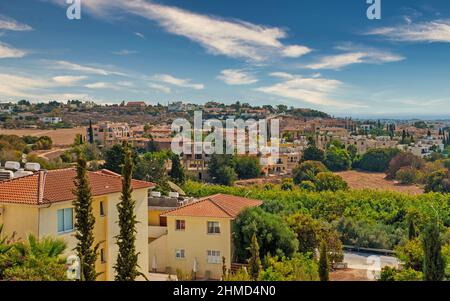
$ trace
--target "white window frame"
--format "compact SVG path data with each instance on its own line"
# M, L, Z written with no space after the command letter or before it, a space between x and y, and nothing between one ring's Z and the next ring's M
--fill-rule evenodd
M221 264L222 262L221 252L217 250L207 250L207 263L210 264Z
M57 212L57 233L59 234L63 234L73 232L75 228L74 225L74 208L65 208L61 209L58 209ZM72 220L71 221L71 228L66 228L66 223L68 220L68 214L65 212L67 212L70 211L71 213ZM59 221L59 215L61 211L63 215L63 229L61 232L59 229L60 224Z
M178 260L184 260L186 258L185 249L176 249L175 252L175 258Z
M220 235L221 233L221 227L220 222L216 221L207 221L207 234L210 235ZM220 231L218 232L210 232L210 229L217 229ZM214 224L214 226L210 227L210 224ZM218 226L215 226L216 225Z

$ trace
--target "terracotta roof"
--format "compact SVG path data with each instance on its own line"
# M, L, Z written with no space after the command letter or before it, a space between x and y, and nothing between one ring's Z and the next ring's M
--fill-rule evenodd
M40 171L29 176L10 180L4 182L0 182L0 203L12 203L38 205L72 200L74 199L73 190L76 171L73 167L69 169L63 169L48 171ZM122 190L122 179L120 175L108 170L101 170L96 172L88 172L89 181L91 188L92 196L99 196L123 191ZM132 189L153 188L155 184L143 181L132 180Z
M246 208L260 206L263 201L223 194L217 194L200 199L197 201L175 209L164 212L161 216L180 216L203 217L226 218L234 219L240 212Z

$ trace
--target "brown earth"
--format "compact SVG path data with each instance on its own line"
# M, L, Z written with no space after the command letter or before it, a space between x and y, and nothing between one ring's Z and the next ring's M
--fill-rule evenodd
M385 179L386 175L383 173L375 173L356 171L344 171L344 172L335 173L339 175L347 182L351 189L355 189L359 190L363 189L382 190L394 191L416 195L424 193L423 189L415 185L401 185L394 181L390 181Z
M343 270L338 270L330 272L330 281L369 281L367 277L367 270L347 269L341 269Z
M28 136L26 135L39 137L42 136L48 136L52 139L54 147L60 147L69 146L73 143L75 138L77 134L86 135L86 129L82 127L77 128L65 129L47 130L25 129L0 129L0 134L7 135Z

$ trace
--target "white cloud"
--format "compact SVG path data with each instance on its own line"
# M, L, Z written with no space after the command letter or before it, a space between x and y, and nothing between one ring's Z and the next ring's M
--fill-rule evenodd
M0 59L9 58L21 58L25 56L27 54L26 51L14 48L6 44L0 42Z
M80 72L106 76L110 75L127 76L126 74L119 72L108 70L101 68L87 66L69 62L67 61L56 61L53 66L54 68L73 71L76 71Z
M58 84L70 86L76 84L81 81L87 78L86 76L57 76L52 78L54 82Z
M257 80L253 75L249 74L242 70L236 69L225 69L227 70L222 70L220 75L217 78L225 82L226 84L231 85L245 85L252 84L258 82L258 78Z
M285 79L283 81L270 86L260 87L254 90L264 93L281 97L293 99L317 105L324 106L330 105L338 107L356 107L359 105L346 103L333 99L332 95L338 92L338 91L343 85L343 83L337 80L314 77L306 77L280 72L271 73L271 76Z
M141 33L137 32L133 33L138 37L142 39L146 39L145 35Z
M123 56L135 54L139 53L137 52L139 51L131 50L123 49L123 50L113 52L113 54Z
M152 83L150 83L149 86L150 88L167 94L171 93L171 91L170 87L165 86L163 85Z
M358 49L358 47L352 46L343 46L337 47L338 50L347 51L347 52L335 55L325 56L319 59L319 61L305 66L305 68L316 70L317 69L329 69L338 70L348 65L365 63L374 64L380 64L401 61L405 59L405 58L399 55L388 52L375 49L367 48L362 48Z
M156 22L169 33L185 37L203 46L209 53L258 62L266 60L274 56L289 57L298 57L309 52L310 48L300 45L285 45L280 41L288 36L286 30L281 28L254 24L240 20L226 19L214 16L199 14L175 7L164 5L142 0L118 0L114 1L104 0L91 0L84 3L85 9L97 15L108 17L112 14L124 11ZM52 1L58 4L58 0ZM143 37L143 34L137 36Z
M183 79L177 78L167 74L160 74L152 76L152 79L157 81L176 86L180 87L189 88L197 90L203 90L205 85L201 84L192 83L190 79Z
M375 35L384 36L389 39L397 41L414 42L437 42L450 43L450 20L437 20L413 24L409 19L405 24L392 27L383 27L372 30L367 33L370 35Z
M19 31L30 31L33 29L29 25L23 24L11 18L1 15L0 16L0 30Z
M120 88L116 85L111 83L103 82L96 82L94 83L86 84L85 87L91 89L111 89L116 90Z

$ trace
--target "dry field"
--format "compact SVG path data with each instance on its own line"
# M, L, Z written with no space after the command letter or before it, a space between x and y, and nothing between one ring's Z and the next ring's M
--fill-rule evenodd
M330 281L369 281L368 277L367 276L367 270L346 269L342 270L338 270L330 272Z
M59 147L69 146L73 143L75 138L77 134L81 134L86 135L86 129L81 127L79 128L66 129L48 130L24 129L12 129L14 130L6 129L0 129L0 134L8 135L27 136L27 135L32 136L48 136L52 139L54 146Z
M394 191L416 195L421 194L425 191L423 189L415 185L400 185L394 181L390 181L385 179L386 174L382 173L373 173L357 171L346 171L335 173L339 175L347 182L351 189L360 189L385 190Z

